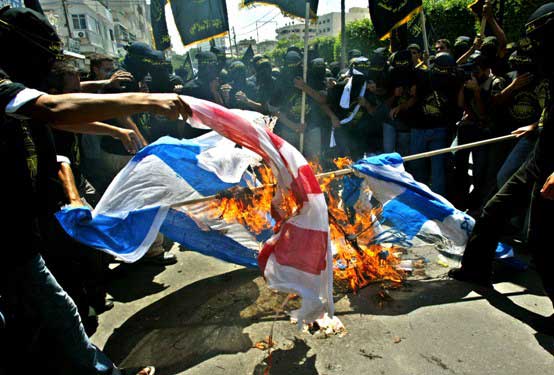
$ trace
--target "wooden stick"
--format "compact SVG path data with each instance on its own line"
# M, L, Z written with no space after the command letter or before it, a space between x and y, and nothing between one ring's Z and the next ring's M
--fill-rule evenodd
M309 27L310 11L310 2L306 1L305 21L304 40L304 45L303 68L303 78L304 82L307 82L308 58ZM300 121L301 125L305 127L306 101L306 92L302 90L301 113L301 119ZM304 151L304 129L299 135L299 150L302 154Z
M517 138L515 134L511 134L503 136L475 142L448 148L445 148L403 157L403 161L406 162L435 156L443 154L486 145ZM318 174L316 174L317 179L321 179L329 177L334 178L352 174L354 171L350 168L337 170ZM215 199L220 196L217 194L177 203L170 207L177 207L181 206L201 203ZM277 184L267 184L251 188L252 191L270 187L275 187Z

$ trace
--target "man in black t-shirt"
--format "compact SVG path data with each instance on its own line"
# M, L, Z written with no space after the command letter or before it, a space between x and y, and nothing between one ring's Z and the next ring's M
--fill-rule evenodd
M418 121L415 109L416 99L416 79L418 71L415 68L414 61L409 50L401 50L394 53L391 57L391 68L389 76L389 92L385 101L389 111L383 123L383 147L385 153L398 152L400 155L407 156L409 152L411 124Z
M39 253L43 244L39 236L43 233L37 218L49 209L47 196L51 180L58 170L55 151L48 124L55 126L65 125L65 129L79 130L82 124L142 112L153 112L175 118L181 115L187 118L191 113L190 109L178 96L131 94L112 96L84 94L49 95L26 86L41 87L45 76L61 53L61 42L54 29L43 15L24 8L2 8L0 12L0 44L8 51L20 51L16 54L0 53L0 109L0 152L6 162L7 179L0 189L0 195L8 198L4 207L11 217L2 227L4 238L13 238L14 234L20 236L18 246L3 253L0 265L0 287L4 288L7 279L14 287L12 291L27 305L31 306L40 319L41 332L47 333L58 357L64 361L55 368L70 367L71 373L88 374L117 374L121 373L105 355L91 343L84 330L73 302L52 276ZM6 355L0 366L9 367L9 359L19 359L21 354L14 346L15 355ZM145 368L140 373L146 375L153 373L153 368ZM18 371L22 363L17 363ZM39 371L44 371L44 363Z
M449 275L454 279L478 283L490 287L492 280L492 265L496 249L505 220L526 209L529 193L532 198L528 245L533 254L538 273L541 277L547 295L554 305L554 277L550 267L554 260L554 253L548 244L554 223L552 216L554 208L554 109L551 99L547 106L549 114L534 150L527 161L486 205L476 223L463 257L461 268L450 270ZM554 75L551 63L553 58L554 46L551 36L554 31L554 3L548 3L537 9L531 16L526 26L528 36L541 45L538 54L538 75L553 81ZM536 329L550 334L554 334L554 315L541 322L537 322Z
M428 71L421 71L416 85L417 109L421 120L412 123L410 138L410 154L416 154L448 147L451 143L454 127L460 113L459 103L462 87L457 75L455 59L448 53L440 52L436 57L433 63ZM440 155L430 158L431 169L429 173L427 166L427 160L423 159L416 160L407 164L407 168L411 171L416 180L430 185L433 191L442 195L446 195L446 155Z

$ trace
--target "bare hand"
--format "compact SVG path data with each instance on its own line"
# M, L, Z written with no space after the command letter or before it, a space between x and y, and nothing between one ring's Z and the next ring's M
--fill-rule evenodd
M554 200L554 172L553 174L549 176L542 188L540 192L543 198L550 200Z
M534 124L522 127L521 127L511 132L513 133L510 133L516 135L517 138L520 138L529 134L533 132L537 129L537 124Z
M244 92L240 91L239 91L235 94L235 98L238 102L247 103L248 99L248 98Z
M178 94L150 94L149 96L150 102L150 107L149 111L155 114L163 116L171 120L176 120L180 117L185 120L192 115L192 110Z
M120 128L117 137L122 143L125 148L130 154L134 154L144 146L138 136L133 130Z
M512 83L510 85L513 90L518 90L530 84L534 78L534 76L530 73L526 73L516 77Z
M480 90L480 87L478 82L473 76L472 79L465 82L464 87L475 92L476 91Z
M398 107L392 108L389 114L390 118L394 120L395 119L396 119L400 111L400 107L396 106Z
M302 90L306 87L306 84L302 78L298 77L295 77L293 81L294 85L297 89Z
M77 199L72 199L69 201L69 205L72 207L78 208L79 207L85 207L85 205L81 199L81 198Z
M128 83L134 80L134 78L132 74L126 71L120 70L112 74L113 75L109 78L109 82L108 86L113 88L120 89L122 84L124 83Z
M337 117L333 117L331 120L332 124L332 127L335 129L341 126L340 121Z
M212 93L217 93L219 90L221 85L220 84L219 79L212 80L209 84L210 89Z

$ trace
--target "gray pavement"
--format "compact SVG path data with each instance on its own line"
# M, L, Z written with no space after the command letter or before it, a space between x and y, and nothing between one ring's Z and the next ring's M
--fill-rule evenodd
M334 336L324 338L301 331L283 316L276 318L273 309L280 305L284 297L268 289L258 271L248 270L191 252L182 252L176 246L171 250L178 255L179 263L165 268L142 265L121 265L115 271L115 279L111 282L110 293L116 300L114 309L101 315L99 331L92 338L94 343L105 350L114 361L123 366L155 365L159 375L180 374L262 374L266 366L267 353L252 346L268 336L273 326L276 345L272 355L270 374L375 374L396 375L461 374L538 375L554 374L554 338L536 331L541 317L553 313L549 300L542 293L536 275L531 271L511 277L509 282L495 283L495 291L473 290L470 286L443 278L447 269L438 265L432 254L424 254L431 260L426 269L426 276L411 277L403 288L384 291L380 284L372 285L356 294L336 295L337 315L349 331L344 337Z

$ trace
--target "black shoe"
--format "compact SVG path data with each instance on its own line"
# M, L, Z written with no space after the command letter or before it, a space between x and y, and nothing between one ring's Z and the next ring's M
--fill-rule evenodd
M476 284L480 286L489 288L492 287L492 279L489 277L485 277L481 275L474 274L466 271L462 268L453 268L448 272L448 276L453 279L460 281L465 282Z
M114 302L110 299L106 299L106 297L105 293L100 293L100 294L90 299L90 306L94 309L97 314L100 314L106 311L111 310L114 306Z
M139 261L143 264L156 265L161 266L165 266L174 264L178 262L177 257L173 254L168 252L164 252L160 254L155 256L150 256L146 255Z

